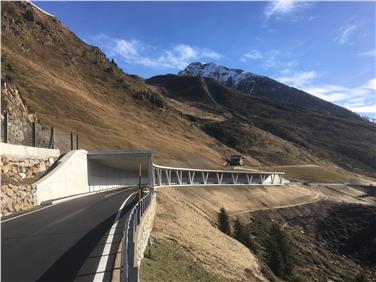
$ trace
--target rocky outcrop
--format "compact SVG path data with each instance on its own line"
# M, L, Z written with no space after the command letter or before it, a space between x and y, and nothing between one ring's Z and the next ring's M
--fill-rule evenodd
M27 107L22 100L17 87L11 82L8 82L7 79L2 77L1 82L1 90L2 94L1 99L2 111L2 115L5 113L8 113L8 139L10 143L17 144L23 144L27 142L31 143L31 123L37 121L36 115L29 113L29 112ZM4 131L2 131L2 140L4 140ZM2 116L2 123L4 121Z
M25 211L37 205L36 190L31 184L33 183L45 173L52 165L55 162L56 158L40 159L23 159L13 160L3 157L0 162L2 180L1 193L0 191L1 205L0 216L4 216L12 214L16 212Z
M50 128L42 125L38 121L38 117L28 109L22 98L19 90L16 84L5 74L1 79L1 93L2 91L1 100L2 109L1 116L1 122L2 126L1 131L1 138L2 142L5 142L4 127L4 114L8 113L8 143L13 144L29 146L32 146L32 123L35 122L36 136L36 147L48 148L50 136ZM65 133L64 137L59 135L59 145L67 147L66 143L69 141L69 133ZM64 133L58 132L62 134Z

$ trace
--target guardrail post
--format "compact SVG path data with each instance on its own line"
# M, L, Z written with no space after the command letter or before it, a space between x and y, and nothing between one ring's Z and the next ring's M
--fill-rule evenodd
M52 149L55 149L55 129L53 126L51 129L50 138L49 145L48 147Z
M79 135L80 134L76 133L76 149L79 150Z
M129 270L129 274L128 278L130 282L137 281L139 281L138 265L137 267L136 263L135 242L136 238L137 216L137 212L136 212L135 216L132 217L131 228L129 244L128 255Z
M36 123L34 122L32 122L32 146L35 147L36 147Z
M128 259L129 269L131 268L133 261L134 253L134 248L132 248L134 243L135 231L135 218L133 215L130 220L130 230L128 230Z
M70 134L70 135L71 150L74 150L74 135L72 131Z

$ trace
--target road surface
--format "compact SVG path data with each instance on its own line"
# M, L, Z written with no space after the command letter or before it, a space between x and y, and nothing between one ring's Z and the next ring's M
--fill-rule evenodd
M91 195L50 206L44 209L2 222L1 238L2 242L1 251L1 281L91 281L95 280L110 281L114 260L118 245L121 239L125 221L136 200L135 188L131 189L117 189ZM118 211L124 202L124 208ZM119 217L119 221L115 221Z

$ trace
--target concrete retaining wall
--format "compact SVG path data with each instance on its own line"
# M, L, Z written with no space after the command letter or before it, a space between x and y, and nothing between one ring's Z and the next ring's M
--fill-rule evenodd
M58 158L60 155L60 151L56 149L52 149L40 148L26 146L20 145L16 145L4 143L0 143L0 155L3 159L3 157L14 160L17 159L41 159L46 160L50 158Z
M57 165L52 171L37 182L33 186L36 190L37 200L38 204L55 199L112 188L121 187L138 184L139 164L142 164L142 176L141 183L145 185L150 184L151 188L153 183L152 174L152 151L108 151L90 152L83 150L76 150L68 153L60 160L58 161Z
M16 212L26 211L37 205L36 188L33 188L31 184L32 183L46 172L54 163L60 154L59 150L54 150L41 148L37 148L19 145L0 143L0 154L1 158L0 162L1 174L1 190L0 194L1 202L0 216L5 216L10 215Z
M68 153L60 160L58 162L57 166L47 175L32 185L36 188L37 200L38 204L53 199L89 192L87 168L87 151L83 150L76 150Z

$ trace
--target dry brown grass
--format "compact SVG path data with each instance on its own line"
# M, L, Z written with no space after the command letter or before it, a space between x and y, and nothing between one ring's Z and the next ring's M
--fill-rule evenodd
M162 188L158 190L158 201L157 214L152 235L158 239L172 239L180 245L209 272L227 279L244 280L250 279L244 269L249 269L254 276L254 280L263 279L258 261L248 249L232 238L223 234L216 228L217 215L220 208L224 207L229 213L234 215L243 212L247 212L251 210L296 205L316 201L325 196L321 192L306 186L288 185L290 186L277 187L267 186L263 187L249 186L230 186Z
M154 149L156 153L156 161L165 164L187 166L219 167L223 164L223 152L235 152L208 135L185 119L176 111L161 108L144 98L144 92L152 96L161 97L141 80L128 76L108 61L98 49L87 45L54 19L32 8L26 3L2 3L2 76L16 84L20 91L20 95L31 112L35 113L42 124L46 126L53 126L59 131L69 132L74 131L80 133L81 147L88 149L106 148L111 149L121 148ZM24 19L23 14L27 9L32 9L34 16L33 23ZM105 69L112 69L108 73Z
M217 216L220 208L224 207L232 218L239 217L245 222L249 221L250 213L255 211L283 209L302 206L323 200L324 204L330 202L374 205L374 200L366 200L364 192L344 185L314 185L314 186L292 184L285 186L226 186L161 188L157 191L158 197L157 215L154 224L153 237L160 240L171 240L177 243L184 255L188 255L192 261L203 266L206 271L224 279L248 281L264 279L260 271L260 264L252 252L232 238L224 234L217 229ZM252 273L254 277L250 278L248 273ZM163 261L157 262L163 265Z

